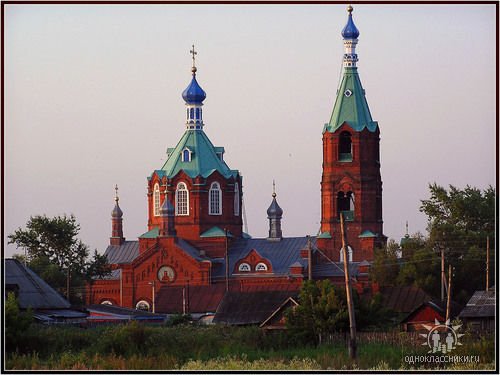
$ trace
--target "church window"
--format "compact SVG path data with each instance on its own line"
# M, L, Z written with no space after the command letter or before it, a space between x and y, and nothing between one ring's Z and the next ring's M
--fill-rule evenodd
M209 192L209 214L212 215L221 215L222 213L222 191L221 191L219 183L215 182L214 181L211 185Z
M154 216L159 216L160 212L160 190L159 185L157 182L154 186L153 201L154 199Z
M353 254L352 248L349 246L348 245L347 250L348 262L352 262L352 258ZM343 250L341 247L340 252L340 262L343 262Z
M342 192L338 192L337 197L337 212L338 218L340 221L340 213L343 213L345 221L354 221L354 194L350 191L346 193Z
M191 160L191 151L187 148L185 148L182 152L182 161L185 162L190 162Z
M194 108L190 108L190 122L193 122L194 114Z
M178 216L185 216L189 215L189 193L187 187L185 183L182 182L177 185L176 193L175 191L176 204L175 208L177 217Z
M105 300L100 303L103 305L113 305L111 301L107 300Z
M196 108L196 120L199 120L200 118L200 108Z
M340 134L339 141L339 161L348 162L353 160L352 149L352 144L351 135L349 132L345 131Z
M239 216L240 212L240 199L239 188L239 184L237 183L235 183L234 192L234 214L235 216Z
M241 263L238 268L239 271L242 272L250 272L251 269L249 264L247 263Z
M267 265L264 263L261 262L257 264L255 270L258 271L267 271L268 269Z
M144 300L140 300L142 301L137 302L136 307L137 310L145 311L149 311L150 310L150 306L148 302Z

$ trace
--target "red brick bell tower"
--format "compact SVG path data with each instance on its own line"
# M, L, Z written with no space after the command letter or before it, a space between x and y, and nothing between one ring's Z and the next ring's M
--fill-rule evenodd
M349 260L355 261L373 260L373 249L384 245L386 238L383 234L382 205L382 182L380 172L379 130L378 123L372 119L363 88L358 74L356 65L358 58L355 50L358 40L359 33L352 19L352 8L348 7L349 15L348 22L342 32L345 50L343 67L344 71L330 121L325 126L323 132L323 169L321 185L321 232L318 236L318 245L333 261L343 261L340 250L342 245L340 226L340 214L344 214Z

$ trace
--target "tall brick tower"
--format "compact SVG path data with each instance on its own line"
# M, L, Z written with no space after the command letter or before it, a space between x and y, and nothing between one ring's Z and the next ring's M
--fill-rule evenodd
M344 215L347 238L349 261L373 260L374 247L381 246L387 241L383 233L382 206L382 184L380 172L379 131L378 123L373 121L358 73L356 48L359 32L352 19L352 7L348 6L348 23L342 31L345 52L343 60L343 77L338 91L330 121L323 128L323 169L321 185L322 211L321 218L321 232L318 237L318 246L333 260L342 262L341 251L340 212Z

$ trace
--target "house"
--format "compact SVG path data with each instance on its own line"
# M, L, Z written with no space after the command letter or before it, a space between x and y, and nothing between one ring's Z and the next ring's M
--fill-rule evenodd
M493 333L495 330L495 314L496 310L495 295L495 290L494 287L486 291L476 291L467 303L463 310L459 313L459 318L475 332L480 333Z
M13 292L16 296L20 310L32 309L34 318L39 322L47 324L66 323L84 323L87 316L87 312L72 309L70 303L29 268L17 260L8 258L4 260L5 278L5 294Z
M428 329L423 325L429 326L433 326L436 320L442 323L446 323L446 302L441 303L436 301L429 300L422 303L407 315L401 322L401 330L408 332L413 332L417 331L428 332ZM450 302L450 321L457 317L460 307L456 302Z

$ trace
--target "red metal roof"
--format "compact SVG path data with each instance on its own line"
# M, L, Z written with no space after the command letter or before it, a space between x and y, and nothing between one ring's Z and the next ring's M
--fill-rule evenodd
M161 313L180 314L184 312L184 303L186 303L186 313L198 313L215 312L225 293L225 284L215 284L208 286L191 286L179 287L163 286L158 292L155 303L156 312Z

